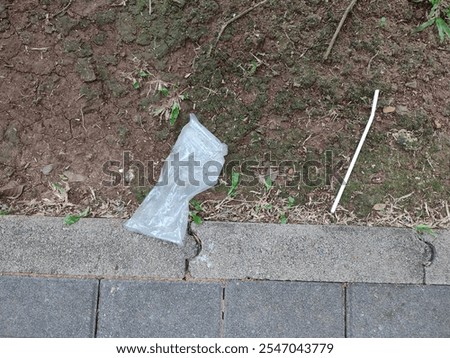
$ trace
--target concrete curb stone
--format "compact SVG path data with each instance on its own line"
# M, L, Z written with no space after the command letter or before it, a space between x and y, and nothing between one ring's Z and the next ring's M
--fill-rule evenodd
M57 275L71 275L97 277L116 277L133 276L167 278L179 279L183 277L185 273L186 250L172 244L126 231L122 226L123 220L115 219L81 219L78 223L68 226L63 223L63 218L51 217L41 217L7 216L0 219L0 273L27 273Z
M193 229L203 243L202 253L190 261L189 269L193 278L232 279L241 279L250 278L255 279L342 282L405 283L422 283L424 278L423 264L429 254L428 246L419 240L412 229L371 227L294 225L213 222L207 222L201 225L194 225Z

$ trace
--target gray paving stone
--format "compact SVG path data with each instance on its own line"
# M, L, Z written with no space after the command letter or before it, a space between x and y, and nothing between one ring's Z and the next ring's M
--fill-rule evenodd
M343 288L342 284L329 283L295 282L244 282L232 282L227 285L225 291L225 337L344 337L344 307Z
M441 337L450 338L450 286L432 286L369 284L352 284L348 287L347 296L348 312L347 323L348 337L394 337L398 338L407 337Z
M409 229L399 229L341 226L284 225L268 224L207 222L199 226L195 225L194 230L203 242L202 253L190 262L190 272L194 278L212 278L239 279L248 278L278 280L349 282L410 283L423 283L423 263L428 247L415 237L414 231Z
M82 219L76 224L68 226L63 223L64 218L7 216L0 218L0 273L26 273L76 275L88 275L98 277L108 276L117 277L135 276L169 278L180 278L184 276L185 266L185 250L175 245L129 232L122 228L123 220L107 219Z
M450 230L435 230L436 236L432 236L428 235L425 239L431 243L434 247L434 259L431 264L432 265L426 267L426 276L425 274L427 284L443 284L450 285Z
M98 337L218 337L220 333L222 287L217 283L160 282L102 280L101 285L99 311Z
M98 280L39 278L15 276L0 276L0 337L94 337L98 286Z

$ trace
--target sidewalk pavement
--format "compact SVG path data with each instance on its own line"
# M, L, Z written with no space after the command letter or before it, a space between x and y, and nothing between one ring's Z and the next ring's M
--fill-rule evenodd
M436 230L436 236L420 236L411 229L208 222L192 228L202 243L200 248L192 237L186 236L186 245L182 247L124 231L121 219L83 219L73 226L64 226L62 218L8 216L0 218L0 337L450 337L450 230Z

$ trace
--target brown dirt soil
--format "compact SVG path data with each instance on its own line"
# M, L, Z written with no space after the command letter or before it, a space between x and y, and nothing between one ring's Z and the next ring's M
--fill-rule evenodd
M404 0L392 2L359 0L346 20L327 62L321 59L349 1L269 1L228 25L209 57L208 53L223 23L255 4L251 1L195 0L153 0L151 15L148 0L36 0L8 1L0 3L0 213L59 215L81 212L89 207L92 216L129 217L154 183L161 167L191 111L196 113L202 123L230 147L227 163L217 187L197 197L203 208L191 209L205 219L251 221L370 224L412 226L420 223L438 227L450 226L448 202L450 191L450 42L440 43L435 27L416 34L412 31L425 20L429 6ZM374 89L381 89L376 118L336 215L328 213L369 115ZM232 171L242 173L235 197L227 196ZM182 109L174 125L169 124L170 109L178 102ZM249 174L257 179L250 186ZM145 173L137 162L144 163Z

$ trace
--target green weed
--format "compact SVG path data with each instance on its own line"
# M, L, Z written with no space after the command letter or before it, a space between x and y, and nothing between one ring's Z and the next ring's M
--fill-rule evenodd
M172 105L169 121L172 126L174 125L176 121L179 116L180 110L180 106L179 102L175 101L174 102Z
M450 7L448 2L444 0L429 0L432 6L431 10L427 17L429 19L423 23L414 30L414 32L420 32L429 27L436 24L440 41L442 43L445 41L446 37L450 39L450 28L448 23L450 23Z
M288 210L293 208L295 204L295 200L293 197L289 196L288 198L288 202L287 209ZM286 212L282 212L280 216L280 223L282 224L286 224L287 222L287 212L285 211Z
M420 234L427 234L432 236L436 236L436 234L428 225L424 224L420 224L415 227L416 231Z
M67 215L64 219L64 223L67 225L71 225L77 222L82 218L87 217L90 213L90 209L89 207L84 210L84 211L77 215L73 215L71 214Z
M288 199L288 209L292 208L293 207L295 203L295 199L293 197L289 196Z
M167 97L169 94L169 89L165 87L160 87L162 88L158 89L159 93L165 97Z
M59 194L64 195L65 193L65 189L58 183L53 183L51 184L53 188L53 189L57 191Z
M203 223L202 217L198 214L203 211L203 209L200 202L194 199L193 198L190 202L190 206L193 207L194 210L189 211L189 214L193 222L199 225Z
M163 106L157 108L153 111L153 115L161 118L163 117L169 120L170 125L173 126L178 118L181 110L180 102L189 98L186 94L179 94L173 96L167 99ZM169 91L166 87L162 87L157 89L164 97L169 97Z
M236 172L233 169L231 179L231 186L228 192L228 196L233 197L236 195L236 190L240 180L240 173Z
M265 190L268 192L272 188L273 184L272 178L269 176L268 175L265 179L265 183L264 181L265 186Z

